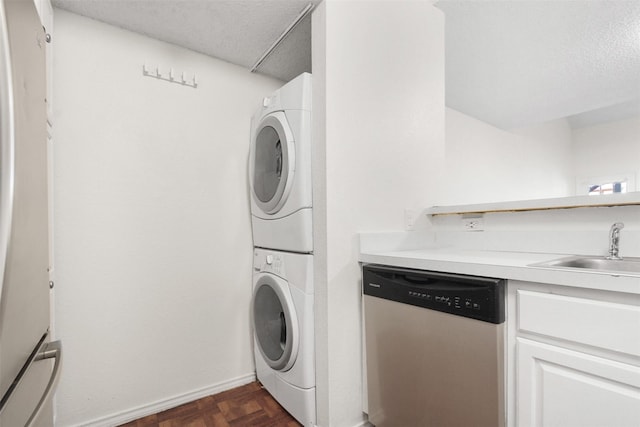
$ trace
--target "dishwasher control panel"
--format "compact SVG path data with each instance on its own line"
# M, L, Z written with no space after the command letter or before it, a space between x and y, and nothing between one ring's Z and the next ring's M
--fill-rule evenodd
M364 265L363 270L363 294L416 306L498 324L505 321L505 290L506 280L501 279L428 271L373 265Z

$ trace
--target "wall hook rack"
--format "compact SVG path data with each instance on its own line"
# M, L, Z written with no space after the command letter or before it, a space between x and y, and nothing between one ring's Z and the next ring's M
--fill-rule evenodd
M163 80L170 82L175 83L194 88L198 88L198 83L195 72L191 78L187 78L186 72L182 72L177 79L173 68L169 68L168 72L164 73L161 71L159 66L151 67L150 68L147 64L143 64L142 69L143 76L147 76Z

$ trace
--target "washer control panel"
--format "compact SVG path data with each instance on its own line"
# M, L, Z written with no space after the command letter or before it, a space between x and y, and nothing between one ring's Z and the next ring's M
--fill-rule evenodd
M272 273L279 276L284 276L284 261L281 254L276 253L272 253L261 251L254 251L254 272L267 272Z

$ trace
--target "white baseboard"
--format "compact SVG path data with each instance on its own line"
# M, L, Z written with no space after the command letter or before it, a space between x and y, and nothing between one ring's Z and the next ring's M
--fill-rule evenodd
M104 417L103 417L79 424L75 427L111 427L116 426L153 414L164 411L201 398L247 384L256 380L255 372L199 389L131 409Z
M361 422L352 426L353 427L375 427L368 421L365 420ZM320 427L320 426L316 424L314 427Z

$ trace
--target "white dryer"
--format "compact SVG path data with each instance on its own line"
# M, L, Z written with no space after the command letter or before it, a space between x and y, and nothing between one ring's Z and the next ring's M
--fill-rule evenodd
M258 249L254 249L253 297L251 306L252 324L254 331L254 350L257 378L276 400L295 418L304 426L315 426L316 415L314 328L313 256L308 254L300 254Z
M249 177L251 192L251 208L254 246L258 247L288 251L308 253L313 251L312 230L312 186L311 163L311 74L303 73L282 87L271 96L264 99L263 106L252 116L249 168Z

